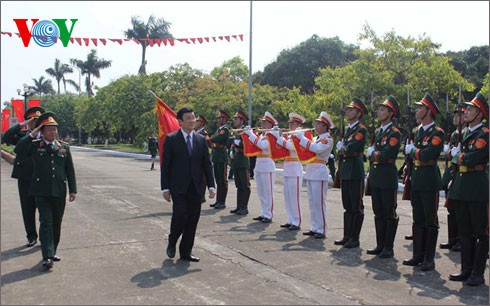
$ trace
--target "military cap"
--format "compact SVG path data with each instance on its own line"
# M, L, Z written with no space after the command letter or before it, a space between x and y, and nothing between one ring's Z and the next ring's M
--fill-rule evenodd
M234 118L240 118L246 122L249 120L247 116L240 110L238 110L233 117Z
M367 113L368 112L367 109L364 104L361 100L357 98L353 98L350 103L350 104L347 105L346 108L354 108L358 109L361 113L363 115Z
M329 129L331 129L335 127L333 122L330 116L324 111L322 111L319 116L319 118L315 119L315 121L322 122L326 124Z
M216 118L223 117L228 120L229 118L230 120L230 118L229 114L225 111L223 110L219 110L217 115Z
M264 121L268 121L272 123L274 125L278 125L278 123L276 119L274 118L270 112L266 111L263 118L260 120Z
M464 113L466 111L467 105L466 103L458 103L453 113L455 114L458 113Z
M479 108L482 113L484 117L484 118L488 119L489 113L489 107L488 102L483 95L479 92L478 92L471 102L465 102L465 104Z
M302 116L296 113L292 112L288 114L290 119L289 119L288 123L294 122L295 121L301 124L305 123L306 119Z
M390 108L392 111L395 118L398 118L400 114L399 110L399 106L397 101L396 100L393 96L388 96L385 100L385 101L379 104Z
M57 126L58 124L56 115L52 112L44 112L36 121L36 122L35 126L37 127L41 125L48 126L48 125L52 125Z
M45 111L44 109L38 106L33 107L29 108L28 108L24 115L24 120L27 120L34 117L35 118L37 118L41 116Z
M196 120L197 121L202 121L204 126L205 125L207 124L207 121L203 115L199 115Z
M423 105L427 107L431 112L434 115L440 114L440 111L437 105L433 100L429 93L426 93L422 99L420 100L422 101L415 102L413 103L419 105Z

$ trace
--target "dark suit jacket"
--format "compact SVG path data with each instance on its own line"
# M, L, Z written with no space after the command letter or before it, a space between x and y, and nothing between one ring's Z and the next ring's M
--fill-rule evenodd
M203 136L193 132L193 145L192 156L189 156L185 140L181 130L168 134L165 139L162 152L161 175L161 190L169 189L171 194L182 194L187 192L192 183L198 192L203 189L203 183L210 187L215 187L213 171L206 140ZM204 182L203 177L206 181Z

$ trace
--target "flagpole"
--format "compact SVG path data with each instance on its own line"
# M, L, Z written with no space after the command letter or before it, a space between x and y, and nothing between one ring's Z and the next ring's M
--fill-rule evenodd
M249 120L248 125L252 127L252 0L250 2L250 20L249 41L249 71L248 90L248 114Z
M161 100L152 90L148 90L148 92L152 94L156 99L160 99Z

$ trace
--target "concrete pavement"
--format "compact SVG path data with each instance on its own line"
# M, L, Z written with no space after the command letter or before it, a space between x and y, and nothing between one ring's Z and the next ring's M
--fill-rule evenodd
M275 206L273 223L265 224L251 220L259 213L259 203L253 182L248 216L238 216L228 213L236 204L236 194L233 181L229 181L229 191L226 210L218 210L208 207L213 200L204 203L193 253L201 258L200 263L190 263L175 259L168 259L165 254L172 206L163 200L159 186L159 171L149 171L150 165L147 159L136 156L117 156L105 151L91 151L73 148L79 193L75 203L67 203L58 253L62 258L50 272L42 272L39 244L29 249L24 247L25 240L15 179L10 179L11 165L1 160L1 304L104 305L123 304L140 305L145 304L277 304L281 305L302 304L355 304L438 305L473 304L488 305L488 268L486 272L486 285L475 288L448 281L448 275L459 270L459 254L438 249L436 255L436 270L428 272L401 265L402 260L411 256L412 243L402 238L411 231L411 210L408 201L399 201L400 224L395 243L395 259L380 259L366 254L366 249L375 246L373 215L369 196L364 199L366 216L361 235L361 249L347 250L334 245L333 241L342 235L342 208L339 189L330 189L327 196L328 224L327 239L317 240L302 235L303 230L309 229L306 187L302 191L302 232L293 232L278 227L287 220L284 211L282 177L278 174L275 189ZM438 242L447 241L446 210L441 207L439 214L441 226Z

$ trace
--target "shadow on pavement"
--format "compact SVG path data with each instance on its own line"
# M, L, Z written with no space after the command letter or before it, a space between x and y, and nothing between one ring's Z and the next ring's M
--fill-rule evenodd
M168 279L175 278L191 273L203 271L200 269L193 269L189 270L190 262L181 260L166 259L162 264L162 267L139 273L131 278L131 282L136 283L138 287L143 288L151 288L156 287L161 285L163 281Z

